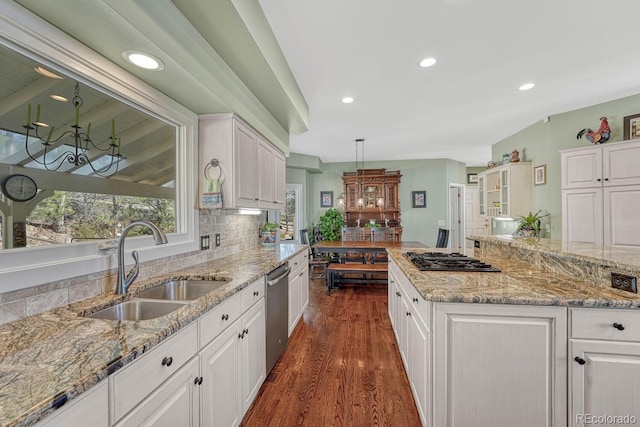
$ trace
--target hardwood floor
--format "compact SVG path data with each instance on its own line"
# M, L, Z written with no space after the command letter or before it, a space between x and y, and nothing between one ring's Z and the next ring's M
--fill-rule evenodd
M388 314L386 286L343 287L328 296L323 280L312 280L309 306L290 338L288 347L269 375L242 423L243 427L284 426L420 426L421 424L390 324Z

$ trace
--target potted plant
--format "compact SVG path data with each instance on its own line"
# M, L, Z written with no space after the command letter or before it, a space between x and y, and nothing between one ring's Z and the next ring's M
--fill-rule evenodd
M262 226L260 230L261 232L261 236L262 244L266 246L274 246L276 242L276 238L278 229L278 224L271 222L267 222Z
M323 236L324 240L332 241L341 240L341 230L344 224L344 220L343 215L338 209L332 208L326 211L320 218L319 225L320 230Z
M541 214L541 209L534 214L530 212L527 216L522 216L518 217L518 227L516 231L519 235L530 237L540 237L541 219L550 215L551 214Z

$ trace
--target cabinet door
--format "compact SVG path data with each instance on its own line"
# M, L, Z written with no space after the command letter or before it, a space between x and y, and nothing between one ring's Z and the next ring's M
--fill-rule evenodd
M640 165L640 143L636 142L634 143L625 143L603 146L603 181L605 186L634 185L640 185L640 168L637 166Z
M561 152L561 175L562 189L579 188L597 187L602 185L602 148L597 148L576 150L572 152Z
M511 215L511 196L512 192L511 187L510 171L509 168L506 168L500 172L500 184L501 182L500 191L500 215L508 217Z
M603 199L603 192L602 188L587 188L583 189L562 190L562 240L568 242L578 242L591 243L603 245L603 211L602 207Z
M409 325L410 319L410 310L408 300L408 298L400 287L399 291L401 295L399 299L399 308L397 325L398 337L398 344L402 361L403 361L405 367L408 371L409 363L410 339Z
M274 189L275 197L275 209L284 209L286 204L286 160L284 156L280 153L274 149L275 183L275 191Z
M302 314L307 307L309 302L309 269L306 267L301 270L300 277L300 312L302 318ZM306 254L304 255L305 261L307 260L308 255Z
M566 308L493 305L435 303L434 344L434 426L474 426L478 427L517 426L524 427L565 426L567 422L566 390L567 314Z
M201 418L203 426L212 427L229 427L239 425L242 419L242 389L240 366L241 354L240 349L241 321L237 321L202 350L200 354L200 367L203 380L201 387Z
M275 204L275 167L274 154L272 149L268 143L259 138L257 142L257 160L259 179L259 200L258 202L260 207L268 209L273 209Z
M191 427L200 426L199 411L199 386L196 380L199 374L198 363L199 358L195 357L160 386L140 404L131 411L119 422L114 426L119 427L129 426L134 427L142 426L152 427L173 427L178 426Z
M602 421L587 420L587 416L599 417L608 416L634 417L640 420L640 390L638 386L640 382L640 343L627 343L612 341L596 341L570 340L570 356L569 360L571 379L569 391L570 413L569 426L583 426L587 424L606 424ZM579 357L585 364L579 364L574 358ZM633 424L623 420L614 424ZM614 425L610 420L606 425Z
M288 303L289 305L288 309L289 313L288 316L289 322L288 335L290 336L295 328L300 317L300 297L301 288L300 283L301 277L299 274L299 269L291 272L289 276L289 299Z
M486 202L486 197L485 193L486 189L485 187L486 181L485 176L481 175L478 175L478 186L479 194L478 199L479 211L479 215L480 215L484 216L486 212L485 208Z
M95 386L90 390L55 411L48 417L36 424L36 427L65 427L77 425L78 420L82 420L83 424L92 427L109 427L108 398L108 382L104 379L101 383Z
M630 185L626 186L606 187L604 190L604 244L609 245L632 246L640 246L640 221L638 221L638 212L640 212L640 185Z
M242 326L242 337L240 341L242 358L241 370L243 399L243 414L248 410L266 377L266 358L265 325L265 303L263 299L243 315Z
M236 197L236 207L257 207L259 185L258 181L257 140L256 135L246 126L240 122L234 120L234 162Z
M390 210L395 209L399 209L398 200L398 183L384 183L384 195L385 199L384 202L385 206L384 209Z
M429 331L419 317L411 313L409 324L409 340L410 346L408 355L409 359L409 368L408 375L417 408L421 419L424 425L430 425L432 413L431 408L431 394L430 392L432 381L430 369L431 363L431 359L429 351L431 339Z

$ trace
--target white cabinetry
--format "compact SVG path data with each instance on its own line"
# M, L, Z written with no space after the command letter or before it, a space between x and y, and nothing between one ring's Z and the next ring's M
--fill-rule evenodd
M494 216L509 218L520 216L526 216L531 210L532 175L530 162L518 162L503 165L483 171L478 174L479 190L479 203L480 215Z
M621 421L605 420L607 425L620 424L634 424L640 420L640 390L637 386L640 382L640 325L640 314L637 310L603 309L577 309L571 309L571 334L569 356L569 373L570 377L569 388L569 426L581 426L586 424L606 424L596 417L621 417ZM629 421L629 417L635 417L635 421ZM595 417L590 420L585 417Z
M214 330L221 332L208 344L201 340L205 344L200 353L200 368L202 380L201 391L201 421L203 426L222 426L226 427L239 425L244 415L255 397L266 377L265 309L264 296L264 277L243 290L241 295L223 303L215 314L208 319L200 318L201 329L209 328L210 322L214 322ZM226 322L236 311L236 305L246 308L243 314L236 320L221 329L216 323L218 318Z
M219 160L224 174L222 189L225 208L243 208L284 209L285 201L285 156L240 118L231 114L213 114L199 116L199 170L203 171L208 163L214 158ZM202 172L199 179L201 192L204 183Z
M108 381L104 380L98 385L97 385L87 392L66 404L44 420L37 423L35 427L65 427L77 425L78 420L82 420L83 424L92 427L109 427Z
M549 426L565 426L567 422L566 387L566 329L567 308L555 307L538 307L484 304L466 304L434 303L434 397L434 426L472 426L483 427L506 426L534 427Z
M288 334L290 336L301 318L303 313L307 306L309 301L309 279L308 254L306 251L300 253L293 258L290 262L291 271L289 275L289 305L288 309L289 313L288 317L289 321Z
M580 242L609 245L640 246L640 224L637 220L637 213L640 209L640 140L629 142L622 142L562 151L561 156L562 171L561 175L562 185L562 240L569 242Z
M432 426L431 395L432 378L431 373L431 333L430 329L431 303L423 299L394 262L390 260L389 267L389 308L391 321L395 331L401 355L420 417L424 426Z

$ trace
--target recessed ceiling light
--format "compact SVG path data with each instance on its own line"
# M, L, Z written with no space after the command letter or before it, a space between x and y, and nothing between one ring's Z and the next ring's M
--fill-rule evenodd
M421 67L425 68L433 66L437 61L435 58L430 57L422 60L419 64Z
M123 58L133 64L139 67L149 70L162 70L164 66L163 62L159 59L152 55L144 52L133 50L127 50L122 53Z
M64 78L42 67L39 66L34 68L35 71L40 74L46 77L56 79L62 79Z
M527 83L522 85L518 88L520 91L524 91L532 89L536 85L533 83Z
M59 95L50 95L50 99L51 98L57 101L62 102L68 102L68 99L66 97Z
M346 104L349 104L354 102L354 98L352 97L344 97L343 99L342 97L342 102Z

